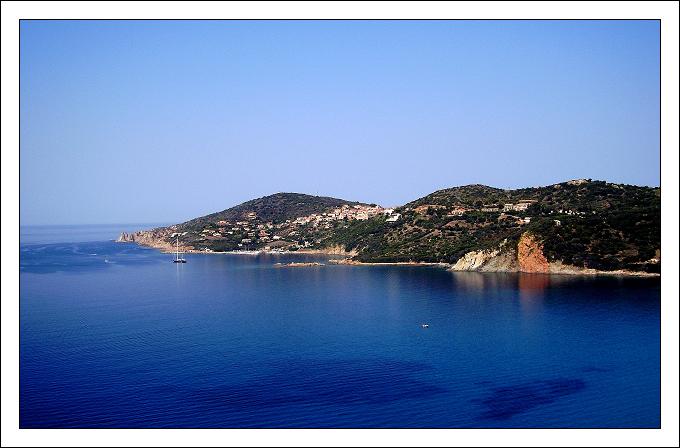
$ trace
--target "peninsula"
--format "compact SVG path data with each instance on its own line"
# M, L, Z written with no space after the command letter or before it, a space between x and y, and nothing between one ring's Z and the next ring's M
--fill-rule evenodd
M119 242L133 242L171 252L178 238L181 250L189 252L314 252L345 255L347 264L388 263L437 264L461 271L518 272L580 274L610 273L644 275L654 275L660 273L660 188L617 184L587 179L580 179L547 186L508 190L479 185L469 185L440 190L398 207L386 208L378 205L296 193L279 193L252 200L228 209L175 225L119 235Z

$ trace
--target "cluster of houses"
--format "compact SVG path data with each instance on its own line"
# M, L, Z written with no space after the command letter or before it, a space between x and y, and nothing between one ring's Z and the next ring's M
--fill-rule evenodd
M379 206L372 206L356 205L352 206L344 205L338 208L326 214L334 220L339 220L346 219L351 220L355 219L360 220L366 220L383 213L384 209Z
M300 227L310 225L316 228L330 229L334 221L345 220L367 220L373 217L381 215L386 217L385 222L394 223L401 219L401 214L396 212L394 208L385 208L375 205L344 205L324 213L315 213L276 224L269 222L258 222L256 212L248 212L243 215L240 220L233 222L225 220L216 221L216 226L209 226L200 231L199 235L206 240L218 240L232 237L240 239L239 247L247 248L253 243L264 243L266 249L277 250L290 244L283 241L305 233ZM440 205L424 205L414 208L415 212L424 213L432 207L448 210L447 216L452 217L462 216L468 212L477 211L488 213L501 213L499 219L510 219L521 225L530 223L532 218L528 216L515 216L510 212L526 212L530 206L539 201L531 199L527 199L512 203L505 203L502 207L497 204L483 205L473 208L465 207L459 205L449 209ZM575 215L582 215L586 212L559 209L558 214ZM312 246L311 242L299 238L298 246L302 248ZM554 226L560 226L562 221L554 219Z
M299 234L298 230L302 226L310 225L316 228L330 229L334 221L345 220L367 220L373 217L381 215L386 217L386 222L391 223L397 222L402 216L392 208L385 208L375 205L344 205L324 213L315 213L290 220L277 224L271 222L261 223L254 222L257 218L256 212L248 212L242 216L241 220L233 222L223 220L216 222L217 227L212 226L204 228L199 234L205 239L212 240L227 238L230 236L241 237L239 247L245 247L254 242L276 245L283 244L282 238L294 237ZM483 205L473 208L461 206L455 206L448 210L447 216L452 217L463 216L466 212L477 211L488 213L501 213L499 219L513 219L520 225L530 223L532 218L528 216L520 217L510 213L515 212L526 212L530 206L539 201L531 199L526 199L513 203L506 203L501 206L497 204ZM422 213L432 207L447 209L440 205L422 205L413 210ZM559 209L557 213L569 215L582 215L586 212ZM300 247L308 247L313 244L303 240ZM561 226L560 220L554 219L554 226Z
M324 213L316 213L275 224L271 222L261 223L252 222L258 218L256 212L248 212L243 215L241 220L233 222L225 220L216 221L216 226L208 226L198 233L204 240L218 240L235 236L241 236L239 247L246 247L256 241L260 243L275 243L283 238L298 235L298 227L309 225L329 229L333 221L346 220L366 220L379 215L385 215L387 222L396 222L402 216L391 208L385 208L375 205L344 205ZM312 243L304 241L301 247L309 247ZM278 230L283 235L276 235Z
M527 211L528 207L539 201L536 200L521 200L517 203L506 203L503 208L503 212L512 211Z
M325 223L342 220L367 220L380 214L387 216L386 221L391 222L397 221L402 216L391 208L384 208L377 205L373 206L369 205L344 205L326 213L312 214L307 216L299 217L292 221L286 221L286 225L290 224L295 225L304 225L311 224L316 227ZM328 228L331 227L327 225L324 227Z
M480 211L485 213L510 212L519 212L526 211L530 206L539 201L535 200L521 200L516 203L505 203L502 208L497 205L483 205L478 209L468 208L461 206L456 206L448 212L448 216L453 217L461 216L470 211Z
M529 199L521 200L516 203L506 203L501 207L495 204L487 205L483 205L478 208L468 208L461 206L455 206L448 211L447 217L459 217L468 212L475 211L486 213L501 213L500 219L514 219L520 225L530 223L532 218L527 216L525 217L517 217L508 212L524 212L528 210L530 206L538 202L537 200ZM559 214L574 215L583 215L586 213L570 210L559 210ZM420 209L425 210L429 207L435 207L440 208L443 206L427 205L423 205L413 210L418 211ZM562 221L554 219L554 226L560 226Z
M216 221L217 230L213 227L206 227L200 232L201 236L208 240L214 240L226 238L231 235L240 235L245 237L241 239L239 246L251 243L257 238L266 241L277 238L271 234L274 226L272 223L266 223L256 224L251 222L258 217L254 212L250 212L245 215L246 221L240 220L233 223L225 220Z

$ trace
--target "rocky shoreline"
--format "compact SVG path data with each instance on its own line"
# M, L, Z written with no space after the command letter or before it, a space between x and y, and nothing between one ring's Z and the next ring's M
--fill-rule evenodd
M289 263L275 263L274 266L277 267L314 267L325 266L325 264L324 263L316 262L291 262Z
M444 263L422 262L364 262L348 259L343 259L339 260L329 260L330 264L361 266L408 266L435 267L445 269L454 272L496 273L518 273L548 275L571 275L594 276L620 276L643 277L660 277L659 273L652 273L622 270L610 271L603 271L572 266L559 267L557 263L547 272L537 272L503 269L485 269L481 270L467 269L458 269L452 264Z
M659 277L660 273L652 273L640 271L621 270L607 271L564 264L560 261L548 261L543 252L543 245L537 241L533 235L525 232L515 247L509 245L507 241L503 241L497 248L477 251L468 252L449 268L453 271L492 272L514 272L555 275L572 275L595 276L604 275L646 277Z
M403 262L363 262L347 258L343 259L335 260L330 260L329 263L336 264L344 265L361 266L416 266L431 267L450 268L452 265L446 263L424 262L417 262L413 261Z
M341 247L332 247L321 249L302 249L294 251L274 250L209 251L180 246L180 251L193 254L236 255L257 255L261 254L278 255L302 254L307 255L331 255L344 256L345 258L328 260L328 264L359 266L407 266L436 267L456 272L523 273L555 275L650 277L660 277L659 273L623 270L605 271L568 265L558 262L549 262L543 253L542 246L531 234L524 234L516 247L512 247L505 241L496 248L492 249L468 252L455 263L409 261L405 262L364 262L355 260L356 251L346 251ZM157 249L163 253L175 253L175 246L163 240L161 234L156 235L154 230L131 233L122 233L115 242L132 242L143 246ZM319 263L289 263L284 265L299 267L312 266L319 266Z

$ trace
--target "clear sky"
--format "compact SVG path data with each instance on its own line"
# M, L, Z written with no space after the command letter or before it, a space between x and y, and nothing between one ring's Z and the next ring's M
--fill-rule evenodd
M158 21L21 21L20 207L22 224L46 224L176 222L230 207L249 199L281 191L309 193L396 206L442 188L477 183L506 188L545 185L579 177L642 185L659 186L659 23L654 21L429 21L312 21Z

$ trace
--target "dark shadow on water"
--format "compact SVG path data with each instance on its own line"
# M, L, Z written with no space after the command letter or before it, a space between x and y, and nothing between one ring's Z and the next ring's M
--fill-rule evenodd
M609 368L597 367L593 366L583 367L582 371L588 373L602 373L609 372L613 369Z
M492 388L489 396L479 402L487 409L480 415L481 419L498 421L509 419L518 414L526 412L539 406L552 403L564 397L578 392L586 388L586 383L580 379L559 378L549 380L535 381L506 386Z
M346 405L379 404L411 399L424 399L448 391L418 378L418 373L429 369L428 365L406 362L378 360L297 360L269 369L266 374L258 375L257 381L202 388L174 388L173 393L184 395L192 402L213 408L231 409L235 411L254 410L281 406L302 405Z

